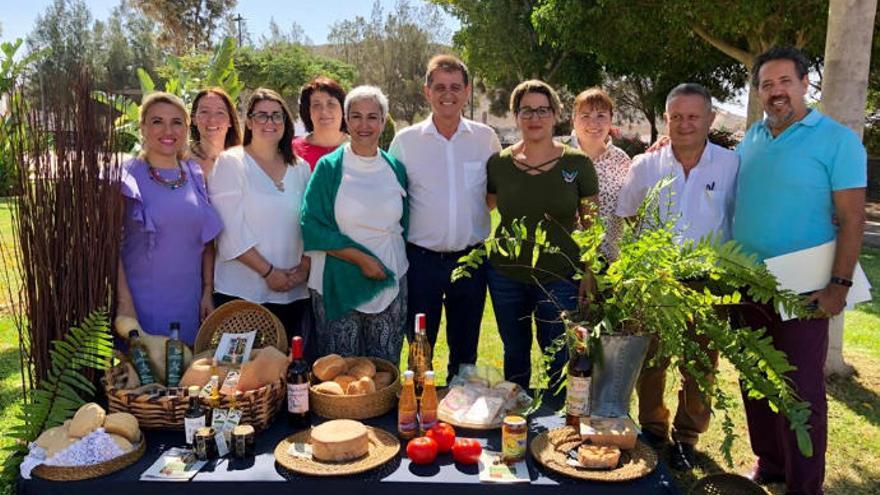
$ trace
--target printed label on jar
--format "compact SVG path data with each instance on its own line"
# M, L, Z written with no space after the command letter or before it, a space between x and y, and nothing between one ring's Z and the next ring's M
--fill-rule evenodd
M288 411L292 413L303 413L309 411L309 383L303 383L301 384L288 384L287 397Z
M590 413L590 391L591 377L578 377L569 375L567 389L566 405L568 414L579 416L588 416Z
M185 433L186 443L191 445L193 442L194 436L197 429L206 426L206 420L205 416L201 416L197 418L184 418Z

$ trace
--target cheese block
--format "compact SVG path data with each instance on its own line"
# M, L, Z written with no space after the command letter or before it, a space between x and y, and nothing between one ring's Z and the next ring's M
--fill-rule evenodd
M637 430L634 422L628 418L617 418L583 417L580 424L580 433L583 440L595 445L615 446L623 450L628 450L634 448L637 440Z
M75 414L69 427L69 434L74 437L80 437L84 436L98 428L103 426L106 416L106 411L99 405L95 403L87 403L79 408Z
M369 448L368 430L362 423L352 420L331 420L313 428L310 435L310 441L314 458L319 461L336 462L352 460L367 455Z
M612 469L617 467L621 452L619 448L612 446L605 446L584 444L579 447L577 452L578 458L578 462L584 467L592 469Z

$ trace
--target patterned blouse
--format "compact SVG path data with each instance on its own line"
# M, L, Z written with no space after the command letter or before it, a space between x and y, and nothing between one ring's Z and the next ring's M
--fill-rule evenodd
M599 213L605 225L606 235L600 250L608 259L613 260L617 258L619 252L618 243L622 233L623 219L615 215L616 208L620 191L624 183L631 165L631 158L621 149L612 144L609 136L607 150L593 163L599 179ZM572 145L579 148L576 137L573 132Z

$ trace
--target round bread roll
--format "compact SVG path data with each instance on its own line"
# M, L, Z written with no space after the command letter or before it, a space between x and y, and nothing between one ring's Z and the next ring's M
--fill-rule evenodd
M333 381L327 381L314 386L313 389L316 392L328 395L345 395L345 392L339 384Z
M64 426L57 426L46 430L39 436L35 442L38 446L46 450L47 457L51 457L73 443L77 441L77 439L69 436L68 428Z
M350 383L347 389L347 395L362 395L372 393L376 391L376 387L374 382L372 378L368 377L363 377L351 383Z
M376 389L380 390L390 385L394 381L394 377L393 373L385 371L377 371L373 379Z
M371 360L367 358L358 358L348 369L347 374L359 379L363 377L368 377L372 378L376 374L376 370L375 366Z
M201 358L193 362L187 369L179 382L178 387L183 388L187 388L190 386L195 385L201 388L210 381L210 373L212 358ZM226 376L229 369L225 366L217 365L217 374L221 380Z
M76 437L82 437L95 430L103 425L106 417L106 412L102 407L95 403L87 403L81 407L75 414L71 422L69 429L69 435Z
M349 357L345 357L343 358L345 362L346 366L346 370L347 369L354 365L360 358L361 357L351 356Z
M338 383L342 390L347 390L350 383L351 383L357 380L357 378L346 374L336 376L333 380L333 382Z
M126 438L120 435L114 434L109 435L125 454L126 453L130 452L134 449L132 443Z
M346 369L345 360L340 356L336 354L330 354L316 360L313 365L313 374L322 381L328 381L343 373Z
M140 435L138 419L130 413L122 412L107 415L104 422L104 428L107 433L118 435L125 438L129 442L134 443L139 439Z

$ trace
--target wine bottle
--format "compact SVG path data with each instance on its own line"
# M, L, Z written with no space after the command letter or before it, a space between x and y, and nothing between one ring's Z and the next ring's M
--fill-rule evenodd
M185 413L184 421L185 431L185 436L187 445L193 445L193 440L196 430L206 426L206 419L207 415L206 411L201 405L199 398L199 394L200 390L198 386L194 385L189 387L188 391L189 401L189 405Z
M574 341L569 350L568 379L566 401L566 424L579 428L580 418L589 416L591 407L590 400L590 394L592 370L592 362L589 355L588 332L585 327L579 326L575 328L575 336Z
M287 374L287 400L288 422L290 426L297 428L304 428L309 427L311 423L309 403L310 369L308 364L303 358L303 341L302 337L297 336L292 338L291 345L292 360L288 367Z
M166 342L166 385L169 387L177 387L184 371L184 344L179 340L180 322L172 322L170 325L170 338Z
M417 392L421 393L424 385L425 372L432 369L432 349L426 333L426 316L423 312L415 315L415 333L408 358L408 368L414 372L414 379Z
M131 330L129 333L129 357L139 377L141 385L151 384L156 382L155 377L150 360L147 348L141 339L138 330Z

